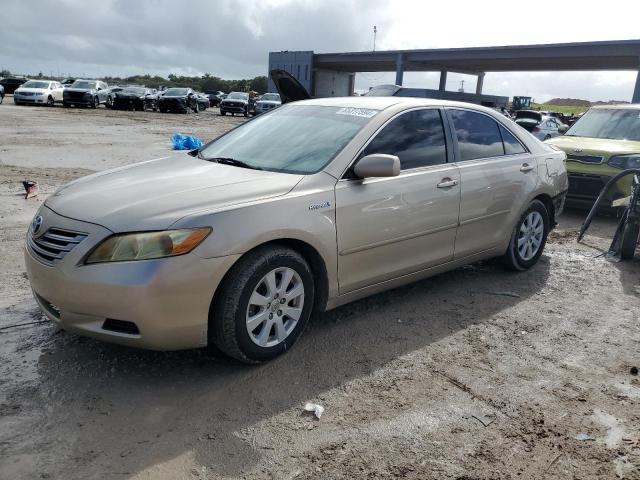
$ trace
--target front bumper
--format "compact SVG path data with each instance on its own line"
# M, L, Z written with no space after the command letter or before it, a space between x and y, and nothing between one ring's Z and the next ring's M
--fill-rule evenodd
M169 111L175 111L186 112L189 108L186 101L176 100L163 100L158 102L158 108L163 109Z
M117 97L113 100L112 107L114 109L122 109L124 110L139 109L143 108L144 104L144 100L137 98L121 98Z
M18 104L18 103L41 104L45 104L47 101L47 97L44 95L35 95L31 96L19 95L14 94L14 103Z
M247 106L245 105L227 104L229 103L222 102L220 105L220 110L222 111L234 113L243 113L247 110Z
M67 331L122 345L159 350L176 350L206 346L209 309L215 291L227 271L238 257L234 256L205 259L192 252L186 255L154 260L83 265L81 261L95 245L112 233L106 228L62 217L45 207L42 214L45 219L44 231L52 227L87 233L87 237L60 260L48 264L40 259L25 242L24 254L27 273L37 302L47 317ZM114 329L113 325L131 321L137 330L133 333L127 329Z

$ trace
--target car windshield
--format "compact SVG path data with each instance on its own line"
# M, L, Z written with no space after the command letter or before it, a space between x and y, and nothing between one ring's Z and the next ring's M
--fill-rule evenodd
M139 87L129 87L119 90L123 93L127 93L141 95L145 94L146 91L145 88Z
M378 111L370 109L301 105L289 105L260 116L244 124L209 144L201 151L200 156L205 159L231 159L242 162L252 168L291 173L314 173L324 168Z
M186 88L169 88L164 94L164 96L184 96L188 94L188 89Z
M227 99L239 99L246 100L248 99L248 95L247 93L237 92L231 92L227 97Z
M28 81L22 85L21 88L28 88L43 89L47 89L49 86L49 82L41 81Z
M266 93L268 94L264 94L261 98L261 101L280 101L280 97L278 94L272 93Z
M608 139L640 141L640 109L615 108L596 108L590 110L586 113L567 131L566 136L587 137Z
M72 85L72 88L85 89L95 89L96 87L96 82L87 81L81 80L77 80L79 81L75 81Z

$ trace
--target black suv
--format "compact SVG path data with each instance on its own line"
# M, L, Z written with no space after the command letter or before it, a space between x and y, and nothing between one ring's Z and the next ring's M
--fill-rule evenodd
M27 81L27 78L19 77L12 77L10 78L6 78L0 79L0 84L4 89L4 94L13 94L15 90L21 86L21 85Z
M163 113L170 111L175 111L183 113L196 112L200 112L200 107L196 93L190 88L168 88L159 98L157 104L159 111Z

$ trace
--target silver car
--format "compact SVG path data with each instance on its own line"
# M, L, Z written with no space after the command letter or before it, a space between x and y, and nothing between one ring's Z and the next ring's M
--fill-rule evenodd
M280 95L276 93L266 93L256 101L255 106L254 114L259 114L264 113L280 106L281 102Z
M516 111L515 122L537 138L542 141L562 135L569 127L564 124L558 119L543 112L531 110Z
M482 259L500 257L507 266L520 271L532 267L541 256L547 236L562 208L567 187L564 153L541 143L494 110L470 104L398 97L353 97L316 99L287 104L231 130L193 154L151 161L87 176L66 185L49 197L33 219L25 244L26 267L35 298L47 316L67 331L125 345L166 350L214 345L232 357L248 363L267 360L288 350L303 330L313 310L321 311Z

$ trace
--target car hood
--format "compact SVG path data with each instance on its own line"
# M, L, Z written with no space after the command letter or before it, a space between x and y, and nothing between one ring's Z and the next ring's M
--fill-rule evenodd
M160 97L159 100L182 100L186 100L188 96L187 95L179 96L164 96L164 95Z
M49 90L48 89L38 88L19 88L13 93L19 93L17 94L26 93L31 93L40 94L45 93Z
M257 101L256 104L265 105L281 105L281 102L277 101L272 101L267 100L263 101Z
M228 98L223 100L222 99L221 103L248 103L248 100L242 99L230 99Z
M564 135L546 141L545 143L553 145L561 149L569 154L574 153L597 154L604 156L605 158L616 155L636 153L640 153L640 142L636 141L604 139L584 137L577 137Z
M299 175L253 170L215 163L180 153L166 158L148 161L87 176L70 183L60 189L46 200L47 207L64 216L101 225L115 232L165 229L183 217L199 212L209 211L286 194L304 177Z
M269 76L274 83L280 96L282 105L289 102L310 99L311 97L308 92L297 79L287 72L279 69L274 69L269 72Z

